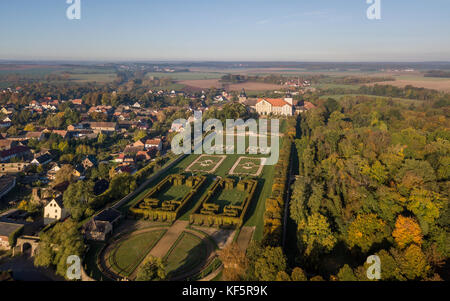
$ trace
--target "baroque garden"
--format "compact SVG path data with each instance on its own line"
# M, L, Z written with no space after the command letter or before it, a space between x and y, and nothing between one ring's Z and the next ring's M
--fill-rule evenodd
M252 240L261 240L267 229L277 228L273 220L267 218L266 200L273 198L277 179L275 170L287 165L264 166L265 154L241 154L225 155L219 154L185 155L175 164L152 181L147 188L120 208L126 219L122 224L116 235L105 244L101 244L91 250L90 255L96 262L96 268L89 271L105 279L136 279L139 268L148 257L160 257L166 268L167 278L174 280L199 280L209 275L209 280L220 279L221 264L216 253L226 245L236 241L244 251ZM281 133L279 145L287 141ZM283 156L282 148L280 161L290 161ZM282 127L286 128L286 120L282 120ZM247 146L250 138L246 137Z

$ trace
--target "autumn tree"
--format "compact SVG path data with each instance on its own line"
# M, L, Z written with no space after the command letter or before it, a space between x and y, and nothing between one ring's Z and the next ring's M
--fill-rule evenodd
M223 276L224 280L233 281L240 281L244 279L244 278L248 263L245 252L235 243L232 243L219 252L219 257L222 262L224 266Z
M389 234L388 229L384 221L380 220L375 214L359 214L354 221L350 224L347 235L347 241L350 247L359 246L364 253L370 250L373 244L377 243L381 243Z
M333 248L337 241L332 232L329 224L325 216L324 216L319 213L315 213L308 217L306 223L305 222L299 225L300 237L303 243L304 247L304 251L306 255L310 255L313 251L321 253L321 251L328 252Z
M398 246L402 249L409 245L409 244L414 243L420 246L422 243L422 232L420 227L416 221L412 218L405 217L403 216L399 216L396 222L394 230L392 234Z

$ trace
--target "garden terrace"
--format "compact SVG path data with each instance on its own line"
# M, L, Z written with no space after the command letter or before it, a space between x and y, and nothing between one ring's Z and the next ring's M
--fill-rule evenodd
M143 199L130 209L130 215L136 218L142 218L155 221L170 222L174 222L180 215L183 209L198 191L205 182L206 178L202 176L194 176L188 177L181 175L170 175L162 181L148 192Z
M250 179L240 181L237 183L232 179L228 178L226 179L217 179L214 183L212 187L201 199L190 218L190 224L230 228L238 228L243 225L246 212L253 198L258 181Z

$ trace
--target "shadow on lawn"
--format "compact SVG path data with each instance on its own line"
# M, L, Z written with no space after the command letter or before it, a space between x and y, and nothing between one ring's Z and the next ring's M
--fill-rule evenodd
M193 276L198 271L193 271L204 263L209 256L208 251L206 239L205 237L202 241L189 251L186 257L182 262L180 266L173 271L169 272L168 279L177 278L183 276L183 278L188 278Z

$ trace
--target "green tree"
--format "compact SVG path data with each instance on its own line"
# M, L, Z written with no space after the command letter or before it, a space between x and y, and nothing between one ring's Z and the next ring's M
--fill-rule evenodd
M165 279L166 277L165 268L162 262L162 259L154 257L150 257L146 259L146 260L143 264L139 269L136 280L139 281L161 281Z
M39 244L39 250L35 257L34 264L37 266L56 268L56 273L64 277L66 276L67 266L67 258L72 255L78 256L81 258L86 248L83 237L78 230L78 224L70 218L64 222L56 224L53 228L45 232L40 235L41 240Z

